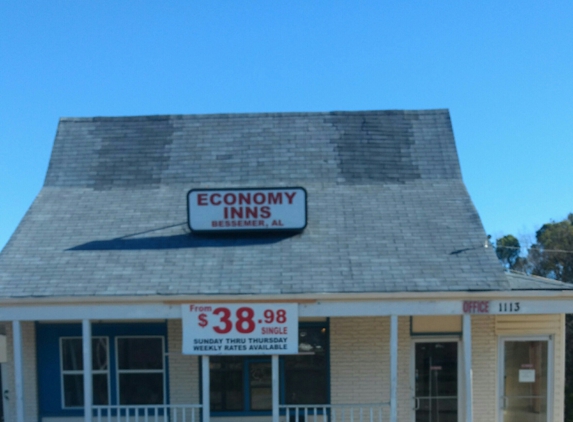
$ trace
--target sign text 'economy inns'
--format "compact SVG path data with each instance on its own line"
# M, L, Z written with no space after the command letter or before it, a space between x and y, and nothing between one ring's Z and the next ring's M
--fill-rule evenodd
M303 230L306 225L306 192L302 187L289 188L230 189L201 189L191 190L188 194L189 227L193 231L258 230Z

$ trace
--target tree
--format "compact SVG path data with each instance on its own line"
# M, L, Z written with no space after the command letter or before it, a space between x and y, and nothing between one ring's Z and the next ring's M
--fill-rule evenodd
M496 247L495 251L498 258L503 263L506 268L510 269L514 269L516 263L519 258L521 246L517 238L510 234L496 240Z

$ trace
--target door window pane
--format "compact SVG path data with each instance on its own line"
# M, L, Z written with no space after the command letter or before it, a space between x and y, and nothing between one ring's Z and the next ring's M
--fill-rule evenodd
M415 346L415 376L416 422L457 422L458 395L458 342L417 342Z
M504 341L504 365L503 420L505 422L547 422L548 341Z
M270 362L250 363L249 384L250 388L251 410L272 410L272 368Z

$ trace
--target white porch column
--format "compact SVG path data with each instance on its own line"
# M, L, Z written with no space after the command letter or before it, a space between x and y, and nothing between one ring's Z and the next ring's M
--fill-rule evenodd
M398 318L395 314L390 317L390 422L397 422L397 391L398 379L397 377L398 369Z
M202 373L202 422L209 422L210 418L210 373L209 356L205 355L201 355Z
M272 355L272 422L279 422L279 355Z
M13 337L14 359L15 388L16 408L16 422L24 422L24 401L23 378L23 367L22 344L21 322L16 320L12 322L13 328Z
M471 324L471 319L470 314L463 314L463 336L464 358L465 392L465 422L473 422L473 381L472 358L472 347Z
M92 405L93 395L92 390L93 386L92 382L92 351L91 340L92 336L91 329L91 324L90 320L84 319L82 322L82 341L83 363L83 375L84 397L84 422L91 422L92 418Z

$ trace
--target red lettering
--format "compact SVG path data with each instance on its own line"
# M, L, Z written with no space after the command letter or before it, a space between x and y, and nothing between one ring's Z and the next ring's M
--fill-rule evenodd
M232 207L230 209L230 218L243 218L243 208L241 207L238 208Z
M225 194L223 199L224 199L225 204L230 205L234 205L236 202L236 195L232 193L229 193Z
M275 193L277 194L273 194L272 192L268 194L268 203L271 204L282 204L282 193L280 192Z
M489 302L487 301L464 301L463 304L463 312L466 313L477 313L482 314L489 313Z
M227 219L229 218L228 213L228 209L229 209L228 207L224 207L224 218Z
M285 192L285 196L287 197L289 205L290 204L292 204L292 202L297 192L292 192L289 196L289 193Z
M259 193L254 194L253 199L254 203L258 205L264 204L266 199L264 194L259 192Z
M203 193L197 195L197 205L200 206L204 206L208 205L207 202L207 194Z
M270 217L271 215L270 211L270 207L268 206L263 206L262 208L261 206L260 217L261 218L265 218L265 219Z
M249 193L243 194L245 193L239 193L238 196L239 205L245 204L250 205L251 203L251 194Z
M245 207L245 218L258 218L258 208L256 207Z
M217 193L215 193L210 196L210 201L212 205L217 206L221 204L221 201L215 202L214 198L217 197L217 198L221 198L221 195Z

